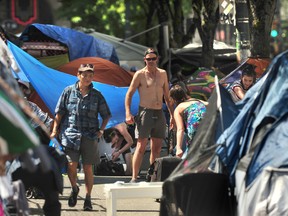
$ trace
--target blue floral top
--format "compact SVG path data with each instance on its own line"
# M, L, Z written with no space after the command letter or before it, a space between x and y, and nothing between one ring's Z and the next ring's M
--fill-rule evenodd
M206 111L206 107L203 103L199 101L194 101L196 102L192 104L185 109L182 114L184 122L186 129L186 145L189 146L192 142L192 140L203 117Z

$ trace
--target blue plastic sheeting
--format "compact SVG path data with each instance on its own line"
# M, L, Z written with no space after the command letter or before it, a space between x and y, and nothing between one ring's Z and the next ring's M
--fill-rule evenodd
M8 41L8 46L13 54L18 65L21 71L18 74L24 73L31 84L49 109L51 113L55 114L55 108L58 100L61 94L65 87L69 85L73 84L78 80L76 76L74 76L49 68L33 57L12 43ZM102 93L106 100L109 106L112 113L112 116L106 128L114 126L120 123L125 121L125 97L128 87L118 87L97 82L93 82L94 88L98 90ZM139 101L139 95L137 90L132 99L131 108L132 114L136 114L138 109ZM99 120L101 121L101 117Z
M230 177L233 181L236 169L239 162L247 153L251 154L255 153L246 178L246 186L249 186L264 168L271 165L281 167L287 166L287 158L280 156L281 152L285 152L286 147L285 144L287 137L286 131L281 131L286 125L279 124L277 130L275 125L275 132L271 132L269 137L260 136L256 138L258 139L262 138L261 143L266 140L266 144L254 142L254 139L259 129L267 125L266 120L269 119L273 119L275 124L283 118L288 115L288 109L286 101L288 100L288 68L287 70L288 60L287 55L288 51L285 52L275 57L267 69L265 74L246 94L243 100L238 105L242 105L243 107L239 114L228 129L224 131L224 132L217 141L217 144L223 144L223 147L219 148L217 152L222 162L227 166ZM272 154L268 158L266 154Z
M105 41L100 40L94 37L81 32L76 31L68 28L45 24L32 24L27 27L20 36L20 40L25 42L29 40L29 36L31 28L35 27L45 35L55 40L64 44L68 47L69 53L69 60L71 61L83 57L100 57L108 60L114 63L119 65L119 60L115 49L112 44Z
M251 162L247 171L246 184L247 186L251 185L258 175L260 175L264 168L269 166L278 168L283 167L281 168L288 167L288 157L286 153L288 150L288 136L287 129L288 127L287 114L282 120L278 122L270 132L266 136L259 145L254 154Z

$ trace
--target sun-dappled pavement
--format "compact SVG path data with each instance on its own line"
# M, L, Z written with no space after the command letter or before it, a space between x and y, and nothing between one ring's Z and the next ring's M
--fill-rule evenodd
M85 189L84 178L82 174L77 175L79 179L78 181L80 189L78 200L76 206L72 208L68 206L68 197L70 193L70 185L68 177L64 175L64 190L62 195L60 195L60 201L62 205L61 215L66 216L71 215L101 215L106 216L106 200L104 192L104 184L114 183L118 181L129 182L131 177L121 176L94 176L94 185L91 198L92 202L93 210L92 212L87 212L83 211L83 205L85 197ZM117 201L117 216L127 216L131 215L136 216L138 215L153 216L159 215L159 211L160 207L159 203L153 198L142 198L138 199L122 199ZM28 203L30 208L30 215L44 215L41 208L42 208L44 201L43 199L29 199Z

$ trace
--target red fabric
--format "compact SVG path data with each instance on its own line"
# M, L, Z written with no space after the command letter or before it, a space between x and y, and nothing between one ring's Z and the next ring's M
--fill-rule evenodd
M271 59L267 58L255 58L249 57L246 63L246 64L250 64L256 66L255 70L256 74L256 78L262 77L261 76L269 65L271 61Z

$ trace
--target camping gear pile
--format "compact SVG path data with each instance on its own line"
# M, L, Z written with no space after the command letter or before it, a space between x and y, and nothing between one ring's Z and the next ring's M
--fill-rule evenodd
M31 156L32 151L44 162L41 167L42 170L46 172L52 170L52 165L48 157L35 132L27 119L27 116L34 119L36 115L32 112L24 98L16 80L12 75L12 69L17 72L18 68L13 56L5 43L0 38L0 54L1 58L0 65L0 118L1 122L0 127L0 215L9 215L9 213L20 215L29 215L28 204L25 195L25 188L21 180L11 182L11 176L7 175L8 169L16 169L17 164L11 165L7 167L6 161L11 161L16 157L21 157L21 161L27 168L31 172L37 168L33 162Z
M163 196L161 200L161 215L281 215L288 215L288 211L286 207L287 200L288 156L282 152L287 152L287 125L288 109L287 105L288 93L288 66L287 51L275 58L255 85L246 93L245 97L241 102L234 104L225 88L217 83L213 85L206 77L205 85L213 86L213 92L208 94L209 102L206 115L200 125L186 159L181 162L163 184ZM77 80L75 74L69 74L70 70L65 68L65 64L71 64L75 60L92 55L94 60L102 54L97 48L97 44L92 36L84 42L90 45L77 50L71 39L76 36L65 29L54 28L50 29L38 24L33 24L33 28L52 35L57 36L69 32L70 35L54 44L49 44L45 49L50 49L52 45L62 49L62 53L57 52L42 54L37 52L38 57L48 57L53 54L66 55L61 63L53 63L55 68L62 68L64 73L49 67L48 60L43 64L14 44L8 42L9 48L21 71L15 75L30 82L49 110L53 114L58 99L63 89ZM18 137L27 141L19 149L17 145L9 145L1 149L1 157L3 153L23 153L27 148L39 146L39 142L34 133L25 121L21 121L20 128L9 116L17 115L18 120L23 118L19 113L13 101L4 88L0 86L2 103L7 109L1 106L1 122L6 122L1 136L8 140L7 143L19 143ZM102 91L114 115L107 127L113 126L125 120L125 114L124 99L127 87L121 85L118 78L115 84L100 82L93 82L94 87ZM100 57L110 61L118 61L113 48L107 45L105 54ZM7 124L19 131L20 136L7 137ZM133 97L132 113L137 113L139 98L137 94ZM34 44L25 43L22 47L31 53ZM120 69L128 80L133 76ZM7 70L7 66L1 61L1 70ZM234 81L236 77L228 76L224 80L230 79ZM29 35L29 31L23 33L23 38ZM267 67L268 63L264 63L260 70ZM81 44L84 40L72 39ZM114 76L121 78L121 71ZM97 49L100 53L91 54ZM113 76L107 76L109 82ZM36 49L40 49L38 43ZM203 71L199 71L199 77ZM3 111L12 111L8 113ZM193 82L189 83L193 86Z
M75 32L71 30L54 26L50 29L48 25L33 24L30 28L43 38L38 39L28 30L23 33L22 37L23 41L17 41L15 44L8 40L6 45L1 38L0 51L1 58L0 65L0 116L1 120L0 141L0 215L8 215L7 209L10 202L13 206L8 208L14 210L23 215L28 215L29 211L22 182L16 182L12 185L9 176L5 176L5 171L9 170L14 167L5 168L5 161L14 157L21 156L23 162L32 173L37 168L33 163L31 153L33 151L40 161L41 170L46 172L52 170L52 163L47 155L46 149L40 143L38 137L35 132L31 127L26 117L19 108L23 109L28 117L37 119L31 110L24 106L28 106L17 83L15 78L29 82L40 97L49 111L53 115L56 104L59 97L65 87L76 82L77 79L76 74L70 75L69 73L76 72L71 65L71 71L65 67L67 63L80 57L94 56L95 59L88 59L96 63L101 62L109 73L106 77L108 84L97 82L93 83L96 88L103 92L114 114L108 126L113 126L124 121L125 117L124 98L129 84L132 78L132 74L126 71L112 61L118 62L114 47L110 44L99 40L102 49L93 36L86 37L84 33ZM39 29L47 33L49 32L60 40L44 36L40 34ZM132 109L135 114L139 102L136 93L135 102L136 106L132 104ZM24 196L16 200L14 194L15 191L21 192ZM65 73L52 69L61 66L69 72ZM70 43L73 38L81 48L75 49L76 42ZM39 105L45 112L45 107ZM35 195L33 190L30 195ZM86 43L86 48L82 45ZM95 56L100 56L100 60ZM55 59L60 61L53 62ZM101 69L102 73L106 70ZM66 37L64 41L62 36ZM68 37L65 33L69 33ZM79 37L81 33L83 37Z
M221 85L217 84L214 91L209 99L209 104L206 115L200 125L187 158L180 163L166 181L164 181L160 215L287 215L288 211L286 206L287 200L286 192L288 188L287 182L288 177L287 173L288 155L282 153L288 151L287 126L288 106L287 108L288 90L287 51L275 57L258 82L246 93L242 101L234 104L225 88Z
M94 167L94 175L101 176L124 176L125 174L125 172L123 164L117 162L113 162L107 155L106 155L102 157L101 155L100 160L100 164Z
M15 77L31 83L35 91L34 90L28 99L36 103L42 110L53 116L57 101L65 87L75 83L77 79L77 70L80 63L88 62L93 64L95 69L95 74L93 84L95 88L102 92L113 114L107 126L108 128L125 121L125 111L124 102L125 94L132 79L133 73L125 70L119 66L119 60L115 49L113 45L107 42L98 39L92 36L70 29L58 26L37 24L34 24L27 27L20 37L21 42L18 44L33 43L40 43L33 49L39 49L44 48L43 52L48 48L41 43L53 43L48 49L52 49L54 43L61 44L62 47L66 47L69 52L57 55L52 55L52 53L44 57L32 56L19 47L9 41L8 42L9 49L11 50L20 69L20 72L14 73ZM132 112L136 115L139 99L138 94L134 94L132 104ZM25 51L31 52L31 48ZM126 44L125 49L128 49Z

